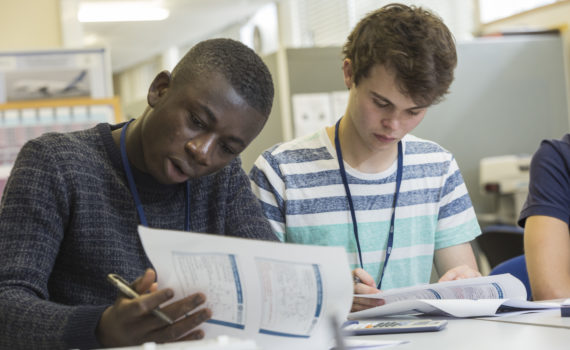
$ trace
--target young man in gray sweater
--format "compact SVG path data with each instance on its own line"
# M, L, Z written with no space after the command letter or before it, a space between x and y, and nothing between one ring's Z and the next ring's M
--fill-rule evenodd
M201 294L191 295L161 309L171 319L183 318L170 325L148 312L174 296L171 288L160 289L154 282L156 277L136 231L139 224L158 228L193 231L271 240L275 237L250 189L250 184L238 156L263 128L272 106L273 86L270 73L257 55L241 43L226 38L203 41L193 47L171 72L163 71L151 83L148 94L148 107L139 118L120 125L100 124L91 129L70 133L50 133L31 141L22 148L4 191L0 207L0 348L86 348L134 345L149 341L164 342L202 338L204 333L196 327L211 316L210 309L194 310L208 297ZM130 299L121 296L105 279L108 273L116 273L134 282L133 287L142 297Z

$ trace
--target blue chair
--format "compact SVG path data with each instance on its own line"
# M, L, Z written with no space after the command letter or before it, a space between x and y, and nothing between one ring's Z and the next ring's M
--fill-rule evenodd
M527 300L532 300L532 296L531 292L530 283L527 271L525 258L524 254L516 257L512 258L501 263L491 270L490 275L496 275L505 273L509 273L520 280L524 285L526 289L527 293Z

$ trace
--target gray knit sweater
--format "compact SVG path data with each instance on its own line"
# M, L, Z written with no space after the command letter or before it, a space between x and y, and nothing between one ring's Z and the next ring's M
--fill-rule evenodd
M51 133L29 142L21 150L5 189L0 206L0 348L50 348L91 348L100 346L95 337L95 330L103 310L115 301L118 292L105 280L108 273L117 273L131 281L142 274L151 264L144 252L137 233L138 215L122 168L119 150L111 138L111 130L121 125L98 124L95 128L78 132L61 134ZM243 237L275 240L274 236L260 209L258 201L251 192L249 180L241 168L241 162L237 159L217 173L191 182L191 231L224 234ZM185 218L185 185L163 185L133 167L134 175L149 226L159 228L183 230Z

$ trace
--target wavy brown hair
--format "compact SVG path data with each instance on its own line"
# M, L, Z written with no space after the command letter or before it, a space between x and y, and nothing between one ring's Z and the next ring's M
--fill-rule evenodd
M437 103L442 100L454 78L453 72L457 64L457 58L454 38L447 27L438 16L420 7L410 6L399 4L389 4L365 16L355 27L348 37L343 49L344 58L351 60L355 86L359 83L360 79L367 77L372 67L377 64L383 65L395 73L399 89L404 94L412 98L416 104L428 106Z

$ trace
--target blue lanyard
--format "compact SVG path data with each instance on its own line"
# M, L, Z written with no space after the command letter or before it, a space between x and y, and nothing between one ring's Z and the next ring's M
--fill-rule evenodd
M121 133L120 142L120 148L123 167L127 178L128 184L134 200L141 224L144 226L148 227L148 225L144 211L144 209L138 193L132 172L130 166L126 150L126 132L128 125L134 120L132 119L123 126ZM186 181L185 193L186 201L186 210L185 227L185 231L189 231L190 223L190 215L189 190L190 186L189 181Z
M402 143L400 140L398 143L397 170L396 175L396 187L393 201L391 218L385 259L383 269L377 287L380 290L383 277L392 251L393 243L396 205L402 179L403 165L403 160ZM360 265L361 268L365 268L363 266L362 254L358 234L358 229L353 202L347 178L341 151L339 136L339 132L340 118L335 127L335 145L341 176L346 193L352 218L354 234L357 246Z

